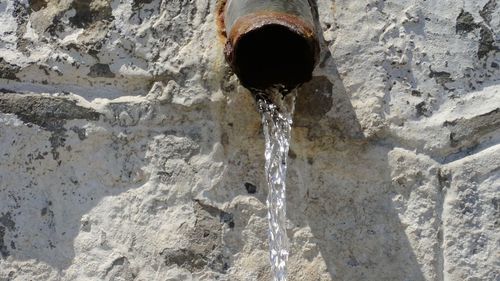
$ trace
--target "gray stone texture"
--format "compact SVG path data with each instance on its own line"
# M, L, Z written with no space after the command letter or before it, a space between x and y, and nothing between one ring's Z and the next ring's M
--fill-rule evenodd
M255 102L230 71L223 58L223 39L216 0L0 0L0 281L49 280L227 280L232 281L271 280L267 248L266 185L264 179L263 136ZM463 281L500 280L500 2L496 0L457 1L453 0L334 0L316 0L323 51L313 81L299 89L291 146L288 179L288 235L291 242L288 280Z

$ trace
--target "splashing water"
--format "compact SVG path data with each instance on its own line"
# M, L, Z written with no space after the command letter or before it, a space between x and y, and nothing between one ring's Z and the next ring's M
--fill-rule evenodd
M286 183L287 159L290 141L290 134L295 101L296 92L294 91L283 98L282 92L278 88L267 90L265 94L267 98L263 98L263 94L256 94L260 113L261 112L263 128L266 143L265 150L265 167L266 177L269 189L267 201L269 228L269 240L271 267L274 281L286 281L286 277L287 273L286 266L289 253L288 248L288 239L286 233Z

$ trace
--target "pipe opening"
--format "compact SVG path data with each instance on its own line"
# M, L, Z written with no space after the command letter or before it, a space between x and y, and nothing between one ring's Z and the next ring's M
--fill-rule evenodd
M266 89L274 85L280 84L288 89L292 89L311 79L315 63L315 45L311 40L292 30L288 27L278 24L267 24L250 31L242 35L236 43L233 49L232 61L233 69L239 78L243 86L249 88L262 89Z

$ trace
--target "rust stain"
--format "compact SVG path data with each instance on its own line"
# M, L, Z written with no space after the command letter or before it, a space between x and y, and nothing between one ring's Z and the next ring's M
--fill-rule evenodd
M249 14L239 18L233 26L229 34L229 39L233 45L243 35L251 31L270 24L275 24L284 26L296 33L299 34L307 39L314 39L315 35L313 27L309 24L298 17L285 13L264 11L266 12L258 12Z
M225 23L224 16L225 8L227 1L228 0L219 0L217 3L216 10L217 8L216 15L216 23L218 34L219 39L224 45L226 42L227 38L227 34L225 28Z

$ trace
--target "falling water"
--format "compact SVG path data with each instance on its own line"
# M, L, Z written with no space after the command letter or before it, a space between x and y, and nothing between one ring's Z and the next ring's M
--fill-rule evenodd
M269 240L271 267L274 281L286 281L286 266L289 253L288 248L288 241L286 233L286 183L287 159L290 142L290 134L296 94L294 91L283 98L283 90L275 89L267 90L265 94L259 93L256 94L259 108L262 118L263 129L265 137L265 167L266 177L269 189L267 201L269 229Z

